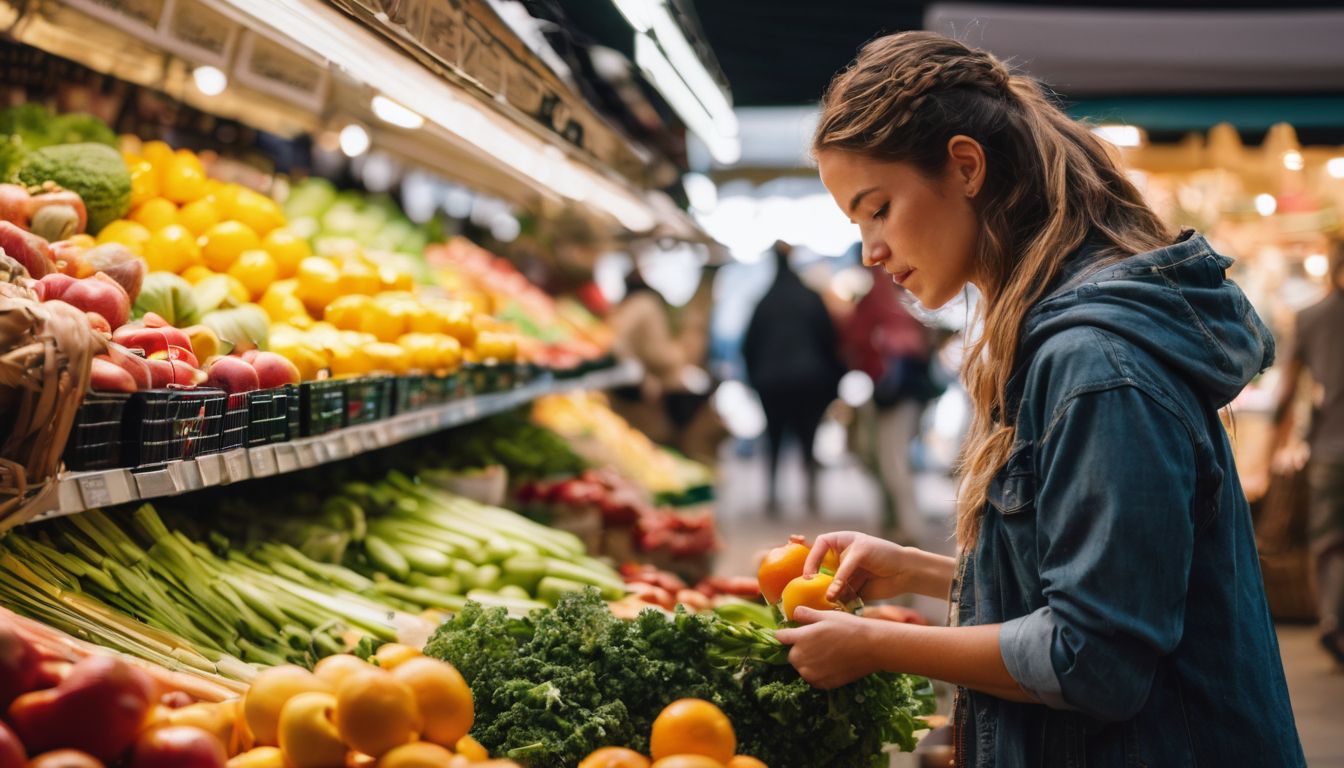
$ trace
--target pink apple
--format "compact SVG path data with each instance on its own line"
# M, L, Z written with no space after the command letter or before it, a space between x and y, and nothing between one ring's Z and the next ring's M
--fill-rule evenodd
M101 357L97 357L92 361L91 374L91 386L95 391L132 392L137 391L137 383L130 373L109 360Z
M258 376L261 389L268 389L285 385L298 384L301 378L299 370L290 360L277 353L266 351L250 351L243 354L243 359L255 366Z
M225 768L227 757L223 744L214 736L202 729L192 726L166 726L151 729L141 735L135 746L128 764L129 768Z
M102 273L95 273L93 276L76 281L65 290L59 299L84 311L95 312L103 316L114 329L126 323L130 317L130 299L124 288L113 279Z
M208 368L207 386L219 388L231 394L256 390L260 388L260 384L257 369L240 357L224 356L213 361Z

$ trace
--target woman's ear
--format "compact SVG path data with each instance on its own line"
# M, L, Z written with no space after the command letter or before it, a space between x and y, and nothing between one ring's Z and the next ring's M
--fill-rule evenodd
M983 186L986 170L985 152L979 142L967 136L958 134L949 139L947 147L948 157L948 167L950 174L949 184L957 185L968 198L974 198Z

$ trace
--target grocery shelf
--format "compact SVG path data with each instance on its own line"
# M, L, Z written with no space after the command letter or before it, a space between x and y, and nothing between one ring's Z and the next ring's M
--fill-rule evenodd
M629 362L574 378L537 380L505 392L473 396L439 406L409 412L367 424L339 429L325 434L178 461L153 470L139 471L123 468L62 474L54 508L42 510L28 522L35 522L106 506L181 494L206 488L288 473L347 458L511 410L542 396L579 390L601 390L637 382L643 373L638 363Z

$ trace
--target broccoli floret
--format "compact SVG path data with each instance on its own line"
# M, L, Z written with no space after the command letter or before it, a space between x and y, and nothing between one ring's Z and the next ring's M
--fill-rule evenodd
M28 155L35 150L54 145L88 142L104 144L114 148L117 144L116 134L104 123L92 115L80 113L53 116L45 106L33 102L0 110L0 179L10 180Z
M19 183L29 186L38 186L50 180L64 188L76 192L84 201L88 215L88 232L95 235L107 224L126 215L129 210L131 197L131 179L123 158L116 150L103 144L91 143L53 145L30 153L23 161L16 176Z

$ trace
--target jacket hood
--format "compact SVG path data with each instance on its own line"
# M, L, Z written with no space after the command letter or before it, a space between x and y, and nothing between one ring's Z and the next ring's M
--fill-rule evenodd
M1203 236L1190 233L1171 246L1136 255L1098 269L1089 254L1096 252L1085 245L1066 262L1053 290L1030 311L1025 319L1018 361L1027 361L1046 339L1066 329L1084 324L1110 333L1149 353L1207 397L1217 409L1227 405L1256 375L1274 363L1274 340L1239 287L1225 276L1233 260L1214 251Z

